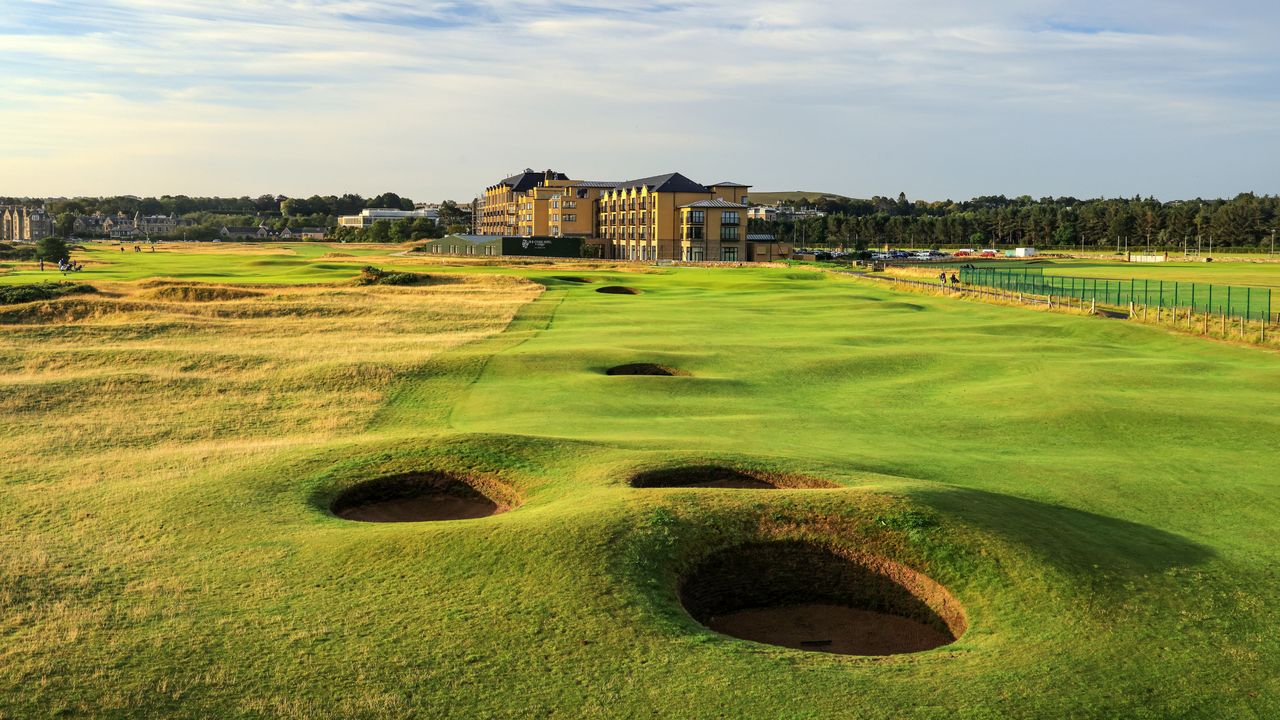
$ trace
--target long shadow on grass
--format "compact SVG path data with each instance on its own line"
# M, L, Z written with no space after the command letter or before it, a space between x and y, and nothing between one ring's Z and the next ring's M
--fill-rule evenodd
M913 491L912 498L942 513L965 521L986 532L1025 547L1044 562L1066 573L1093 576L1128 576L1162 572L1167 569L1201 564L1217 556L1213 550L1176 534L1141 524L1053 504L967 488Z

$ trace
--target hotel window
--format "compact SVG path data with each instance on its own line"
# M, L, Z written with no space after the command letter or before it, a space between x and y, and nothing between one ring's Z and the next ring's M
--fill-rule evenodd
M721 249L721 261L736 261L738 258L737 247L725 247Z
M735 211L727 211L722 214L721 225L739 225L739 214Z
M704 228L701 226L691 226L685 228L685 239L690 240L700 240L704 239Z
M565 214L562 216L564 222L576 222L577 218L576 214Z
M576 201L565 201L563 205L564 209L576 209Z
M554 199L551 203L551 207L555 209L559 209L560 205L559 201L554 201Z
M560 215L558 214L553 214L552 217L552 221L555 222L559 222L560 220Z
M705 211L701 210L691 210L688 214L688 224L700 225L705 222Z
M738 238L738 227L734 226L726 227L722 226L720 229L720 239L725 240L736 241Z

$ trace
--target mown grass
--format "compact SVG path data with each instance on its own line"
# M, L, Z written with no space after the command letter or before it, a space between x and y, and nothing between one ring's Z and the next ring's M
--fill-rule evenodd
M355 287L362 264L413 271L429 261L394 257L384 251L334 269L253 265L233 251L150 268L156 276L218 272L256 295L219 299L210 292L155 293L191 282L109 282L142 270L103 266L103 305L18 309L1 324L0 433L0 715L140 717L1266 717L1280 712L1277 564L1276 415L1280 373L1273 354L1178 337L1143 326L911 294L843 277L800 278L795 270L683 270L625 274L603 265L560 268L431 267L458 280L413 288ZM971 629L956 644L910 657L850 658L764 647L708 633L681 610L674 591L680 573L711 552L746 540L814 538L894 558L930 574L965 604ZM329 498L362 479L417 470L485 474L514 488L524 505L494 518L419 525L346 523L325 511ZM825 478L843 489L755 491L628 488L634 471L676 465L720 464ZM607 377L605 368L648 361L688 370L688 377ZM599 285L636 286L641 296L599 295Z

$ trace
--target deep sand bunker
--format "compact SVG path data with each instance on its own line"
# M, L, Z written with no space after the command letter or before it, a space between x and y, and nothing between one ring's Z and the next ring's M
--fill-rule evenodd
M474 483L446 473L427 472L406 474L380 478L356 485L340 494L331 504L333 514L348 520L367 522L423 522L479 518L499 514L510 509L513 504L495 499L477 489Z
M606 370L606 374L612 376L657 376L661 377L690 376L689 372L676 368L664 365L651 363L632 363L613 367Z
M717 465L698 465L694 466L682 466L643 471L632 476L629 485L639 488L711 488L734 489L769 489L802 488L806 489L837 488L836 484L820 479L797 475L758 472Z
M604 286L596 290L596 292L606 294L631 295L637 295L641 294L641 291L637 289L625 286Z
M953 643L968 627L962 607L943 587L921 574L887 559L858 556L801 541L773 541L730 548L706 559L680 582L679 598L692 617L714 631L747 640L798 649L850 655L887 655L923 651Z

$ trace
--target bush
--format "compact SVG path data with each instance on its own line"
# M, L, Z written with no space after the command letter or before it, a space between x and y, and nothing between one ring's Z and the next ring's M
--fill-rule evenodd
M31 245L13 245L5 243L0 243L0 260L32 261L36 259L36 248Z
M430 276L424 274L404 272L387 272L373 266L365 266L356 282L360 285L381 285L410 286L426 284L430 281Z
M97 289L90 285L69 282L45 283L28 285L0 286L0 304L13 304L55 299L66 295L96 293Z

